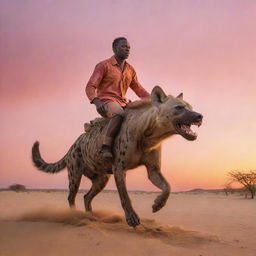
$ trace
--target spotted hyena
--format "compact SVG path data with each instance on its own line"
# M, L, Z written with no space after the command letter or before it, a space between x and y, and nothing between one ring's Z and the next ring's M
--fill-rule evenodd
M194 141L198 135L190 129L191 125L196 125L200 126L202 122L202 115L193 111L191 106L183 100L182 94L176 97L166 95L160 87L156 86L152 91L150 100L130 103L125 110L124 120L121 127L120 131L115 140L113 148L114 160L105 160L100 156L101 135L105 127L109 120L102 118L97 119L86 126L86 130L75 142L64 157L56 163L46 163L41 157L39 150L39 142L35 142L32 149L32 158L35 165L39 170L50 173L56 173L67 167L69 180L69 193L68 200L71 207L75 205L75 199L80 183L83 174L92 181L92 185L89 191L84 197L84 203L86 211L92 211L91 201L105 186L113 173L128 225L135 227L140 224L139 218L133 208L127 192L125 181L126 171L142 165L146 167L149 180L163 192L156 198L152 206L153 212L160 210L166 203L170 193L170 185L163 176L161 172L161 142L165 139L173 135L178 134L188 140Z

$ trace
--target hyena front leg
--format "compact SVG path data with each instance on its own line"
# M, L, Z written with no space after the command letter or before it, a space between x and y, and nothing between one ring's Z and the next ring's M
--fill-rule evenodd
M147 166L147 168L148 176L151 182L157 187L162 190L162 193L156 198L152 207L153 212L157 212L158 211L165 205L170 193L170 187L168 183L162 175L160 171L157 167L153 166Z
M152 151L145 156L144 157L144 163L147 169L148 175L149 180L157 187L162 190L162 193L156 198L152 207L153 212L157 212L158 211L165 205L168 198L170 194L170 186L168 182L166 180L161 173L161 167L160 158L161 154L160 149L159 149Z
M138 216L132 207L131 203L126 187L125 179L126 175L125 172L122 167L118 166L116 166L113 171L114 173L115 180L118 191L121 201L122 206L124 210L126 218L126 220L129 226L135 227L140 224L140 220Z

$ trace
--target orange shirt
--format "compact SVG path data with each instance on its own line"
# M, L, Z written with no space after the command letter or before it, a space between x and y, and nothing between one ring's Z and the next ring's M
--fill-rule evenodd
M136 73L133 67L125 61L123 72L121 71L117 62L114 56L97 64L93 73L86 86L86 93L91 103L94 98L98 98L104 102L112 101L116 102L122 106L124 106L128 103L125 97L128 88L130 87L140 98L144 98L150 96L150 95L140 84L137 79Z

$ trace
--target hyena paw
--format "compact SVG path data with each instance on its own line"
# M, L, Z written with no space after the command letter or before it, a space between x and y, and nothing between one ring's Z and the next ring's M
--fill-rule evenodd
M166 200L156 199L154 202L153 206L152 207L152 212L156 212L160 210L165 204Z
M126 215L126 220L128 225L132 227L135 227L140 224L140 220L137 214L133 211L129 212Z

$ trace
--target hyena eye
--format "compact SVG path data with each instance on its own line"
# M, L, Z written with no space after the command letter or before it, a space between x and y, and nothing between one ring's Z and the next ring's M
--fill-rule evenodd
M174 107L176 108L174 109L178 110L182 110L186 107L182 105L178 105Z

